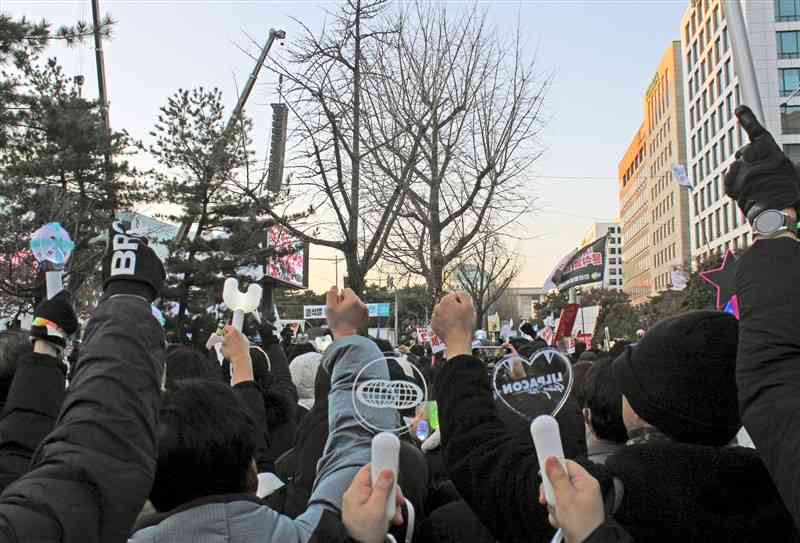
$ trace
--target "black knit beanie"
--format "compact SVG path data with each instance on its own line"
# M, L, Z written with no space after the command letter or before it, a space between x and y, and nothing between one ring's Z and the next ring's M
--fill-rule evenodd
M650 329L641 341L628 349L616 359L613 369L623 393L634 410L642 419L679 442L713 446L723 446L730 442L741 427L738 406L735 372L738 338L738 320L726 313L707 311L696 311L663 320Z

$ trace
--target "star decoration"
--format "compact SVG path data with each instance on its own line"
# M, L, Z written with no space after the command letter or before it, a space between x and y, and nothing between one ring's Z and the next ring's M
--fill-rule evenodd
M731 300L736 294L736 289L735 278L737 265L737 261L732 251L729 248L724 255L722 263L718 268L707 270L699 274L702 279L716 288L717 292L716 308L719 310L724 310ZM738 310L738 299L735 305Z

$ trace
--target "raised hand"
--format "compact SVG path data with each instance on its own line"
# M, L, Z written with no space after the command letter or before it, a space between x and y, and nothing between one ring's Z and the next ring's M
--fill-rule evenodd
M45 341L53 347L57 353L63 350L66 346L68 337L75 333L78 329L78 322L76 314L72 306L72 300L68 291L62 291L51 299L44 301L37 306L34 312L34 318L30 332L31 337L34 341L39 340Z
M368 308L351 289L345 289L341 291L336 287L331 287L326 296L326 301L328 322L335 339L358 334L359 330L367 327L369 316Z
M160 260L153 250L149 247L145 238L128 234L122 225L118 222L114 222L111 227L110 240L108 250L103 260L103 269L104 289L107 295L120 294L132 294L141 296L150 301L159 296L165 277L164 267Z
M565 471L560 461L554 457L549 457L545 463L545 470L552 484L555 495L555 505L548 505L545 498L544 486L540 484L540 493L539 500L542 505L547 505L549 513L549 521L553 527L562 529L566 543L581 543L605 521L605 516L600 486L598 482L579 464L570 460L565 460L569 472Z
M388 530L386 505L394 477L393 473L389 470L383 470L378 480L373 483L370 478L371 466L368 464L360 470L343 496L342 513L342 520L350 536L360 543L384 543ZM401 510L404 499L398 485L396 501L397 505L393 523L400 526L403 522Z
M248 340L241 332L231 325L224 326L222 347L223 355L230 361L232 370L232 384L254 380L252 361L250 354L250 345Z
M783 210L796 207L800 202L800 179L794 165L784 153L772 136L758 121L747 106L739 106L735 112L741 126L748 135L750 142L736 153L736 158L724 176L724 186L726 194L736 201L742 211L750 221L761 211L765 209Z
M471 353L471 343L476 320L476 314L471 296L464 292L453 292L443 297L434 309L431 323L434 333L444 341L447 347L448 358Z

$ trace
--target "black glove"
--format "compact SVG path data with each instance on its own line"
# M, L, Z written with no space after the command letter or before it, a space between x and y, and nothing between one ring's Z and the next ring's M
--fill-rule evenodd
M50 342L59 350L63 350L66 346L67 337L73 335L78 329L78 320L72 305L71 295L65 290L63 290L54 297L39 304L34 311L34 317L30 332L32 340L40 339Z
M103 261L103 268L104 290L106 296L117 294L129 294L141 296L151 302L159 295L165 278L165 272L163 264L153 250L149 247L145 238L129 235L119 223L115 222L112 226L108 250Z
M747 106L739 106L735 112L741 126L747 132L750 142L736 153L736 161L732 163L724 178L724 186L726 194L736 201L741 211L752 221L758 210L796 208L800 200L800 179L794 165L784 153L767 130L761 125Z

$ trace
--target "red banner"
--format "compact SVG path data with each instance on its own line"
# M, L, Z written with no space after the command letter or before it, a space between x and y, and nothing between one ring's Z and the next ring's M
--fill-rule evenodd
M582 341L587 347L588 350L592 347L592 343L593 335L591 334L578 334L577 336L577 340Z
M556 333L555 341L556 345L563 337L567 337L572 335L572 331L574 326L577 314L580 307L578 304L568 304L562 309Z

